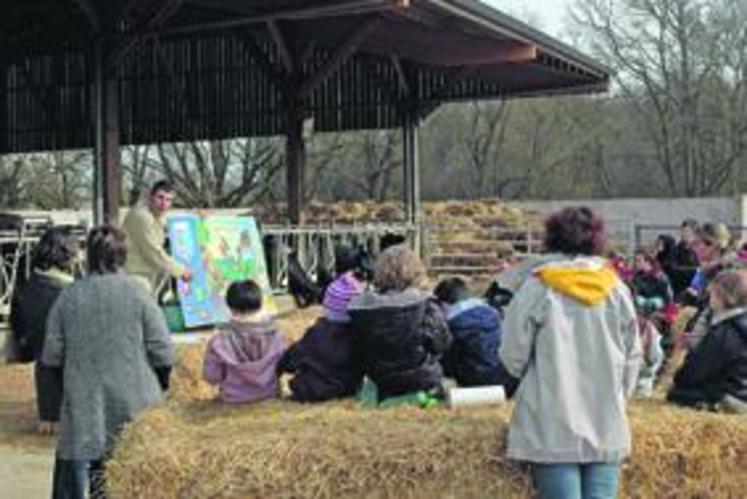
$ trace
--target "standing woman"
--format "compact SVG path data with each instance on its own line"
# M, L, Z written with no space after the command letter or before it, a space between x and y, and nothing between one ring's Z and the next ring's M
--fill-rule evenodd
M617 495L620 463L631 451L631 439L626 412L627 401L635 388L642 355L634 307L629 290L605 260L598 257L604 246L603 221L585 207L564 209L552 215L546 222L545 248L548 252L563 254L563 258L538 267L517 291L506 312L505 333L499 356L510 374L521 379L516 395L516 403L509 429L507 454L509 458L531 463L535 482L540 498L611 498Z
M173 354L165 318L148 292L121 271L127 256L125 234L117 228L105 225L93 229L87 239L88 276L65 289L52 309L47 322L48 334L42 356L43 364L61 368L64 392L53 482L53 499L82 499L89 483L91 497L103 497L103 462L108 456L123 425L135 419L140 412L161 400L161 390L166 388Z
M36 362L34 372L40 433L47 434L53 433L60 416L62 389L59 377L54 369L43 364L40 360L46 336L45 324L49 312L60 294L74 279L73 275L79 252L77 239L61 228L51 228L44 233L35 247L32 262L33 271L29 279L13 300L10 321L15 343L25 351L28 359Z

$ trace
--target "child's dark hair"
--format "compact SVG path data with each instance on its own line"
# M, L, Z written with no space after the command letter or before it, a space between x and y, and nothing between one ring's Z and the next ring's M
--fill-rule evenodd
M434 290L434 294L440 302L448 304L453 304L466 299L470 296L470 291L465 281L458 277L446 278L439 283Z
M262 291L258 284L251 280L234 281L229 287L226 294L226 302L231 311L242 313L251 313L259 310L262 305Z
M359 280L369 281L373 279L374 265L370 255L364 246L360 246L355 248L348 246L342 245L335 248L335 272L338 276L347 272L353 271Z

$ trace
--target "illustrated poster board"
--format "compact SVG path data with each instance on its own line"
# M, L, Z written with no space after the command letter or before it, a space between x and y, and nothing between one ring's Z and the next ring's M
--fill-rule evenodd
M259 284L263 292L263 312L277 314L277 306L272 296L261 238L254 217L218 216L200 217L196 215L185 214L168 217L168 230L171 252L175 259L189 267L193 275L191 282L178 281L177 289L185 325L190 328L212 325L226 321L231 317L225 302L225 292L232 281L251 279Z

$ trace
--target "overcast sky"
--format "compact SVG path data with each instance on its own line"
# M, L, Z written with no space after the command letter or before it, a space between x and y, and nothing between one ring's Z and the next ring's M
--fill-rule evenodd
M538 28L558 38L565 39L564 30L567 7L573 0L481 0L484 2L502 11L529 23Z

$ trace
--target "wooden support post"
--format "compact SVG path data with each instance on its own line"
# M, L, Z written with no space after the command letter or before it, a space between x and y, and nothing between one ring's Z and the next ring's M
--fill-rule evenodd
M418 224L421 220L419 169L419 153L417 117L412 113L409 112L405 115L403 127L403 154L404 176L404 197L406 217L407 224Z
M7 152L10 148L10 134L8 128L9 117L7 107L8 101L8 97L7 93L8 89L7 84L7 67L0 61L0 150Z
M303 116L300 103L294 98L287 110L286 153L286 172L288 215L290 223L296 225L304 224L305 198L305 174L307 157L303 126Z
M94 220L96 224L104 223L119 224L119 209L121 178L120 159L119 98L119 87L114 73L108 70L107 59L109 53L100 41L94 48L94 88L95 102L94 118L95 122L94 163Z

